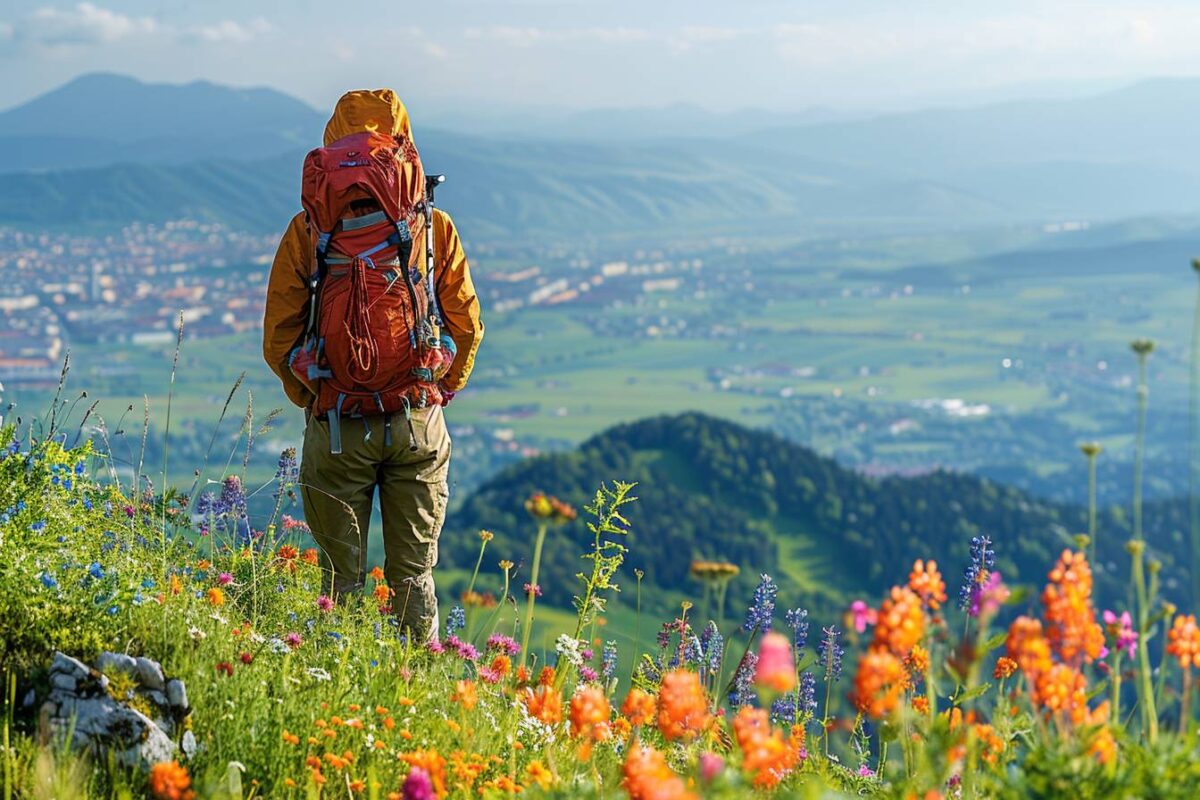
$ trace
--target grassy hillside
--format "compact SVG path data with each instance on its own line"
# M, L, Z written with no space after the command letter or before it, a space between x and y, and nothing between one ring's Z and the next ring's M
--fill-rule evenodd
M946 575L958 576L968 563L971 537L988 536L996 546L998 567L1009 582L1036 581L1046 564L1087 526L1083 508L1040 502L1019 491L972 476L942 472L910 478L869 479L774 434L693 412L616 426L584 442L577 450L541 456L509 467L468 497L451 517L442 550L445 562L461 569L473 563L475 531L484 527L496 533L496 549L517 555L519 572L528 563L533 541L522 501L534 491L546 491L578 505L587 501L597 483L614 478L640 482L639 501L628 515L633 527L622 586L634 586L633 569L644 569L648 600L657 608L668 608L679 597L700 590L688 574L691 559L722 559L737 563L744 572L731 587L732 606L742 608L760 573L768 573L806 607L835 615L853 599L883 591L899 569L934 551ZM1186 530L1183 502L1152 505L1146 513L1154 556L1163 560L1166 586L1176 598L1187 587L1181 531ZM1130 534L1124 512L1113 508L1102 520L1096 581L1101 596L1115 602L1128 573L1123 547ZM543 587L551 603L566 604L575 590L576 547L584 531L575 525L552 535L543 557Z

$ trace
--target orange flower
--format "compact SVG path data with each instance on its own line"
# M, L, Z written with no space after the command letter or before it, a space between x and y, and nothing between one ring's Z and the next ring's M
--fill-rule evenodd
M664 675L659 693L658 714L658 727L663 736L669 741L681 740L690 741L698 737L712 723L708 699L697 674L686 670L675 670Z
M902 661L888 650L876 647L867 652L859 662L854 682L853 699L858 709L869 716L878 719L890 715L896 708L907 682L907 677Z
M622 785L626 790L631 800L695 800L696 796L688 790L684 781L672 771L662 753L650 746L635 744L630 749L622 768L623 776Z
M774 787L799 764L799 748L793 745L793 740L784 738L782 731L771 728L767 711L746 706L740 710L733 723L735 736L743 757L742 765L744 770L752 775L753 786L764 788Z
M153 796L159 800L194 800L195 794L191 787L191 781L187 769L176 761L155 763L152 767L149 776L149 785Z
M446 759L439 754L436 749L423 750L419 749L408 753L399 754L399 759L407 764L412 768L419 768L428 773L435 792L438 797L443 797L447 794L446 777Z
M1042 594L1047 624L1047 637L1052 648L1067 663L1077 665L1082 661L1091 662L1098 658L1104 646L1103 630L1096 620L1091 600L1093 582L1091 569L1083 553L1064 550L1059 560L1049 574L1049 581Z
M377 602L381 604L386 604L394 593L390 587L384 583L377 583L377 584L372 591L372 593Z
M521 699L530 715L546 725L553 726L562 721L563 715L562 697L552 686L540 685L535 689L528 687L522 692Z
M223 592L220 588L214 587L207 590L207 600L210 605L214 607L220 607L224 605L225 601L225 596Z
M464 709L471 710L478 704L478 697L474 682L470 680L459 680L456 685L455 691L451 695L452 702L461 703Z
M1061 663L1054 665L1037 677L1034 701L1052 714L1062 714L1074 724L1083 724L1088 718L1086 678L1076 668Z
M526 769L526 779L530 785L535 785L543 789L548 789L553 785L554 781L553 773L540 761L534 760L529 763Z
M171 574L169 580L169 590L172 595L177 595L181 594L184 585L180 577L176 574Z
M975 738L981 745L980 756L984 762L990 765L995 765L1005 748L1006 742L995 730L990 724L975 724L972 729Z
M282 731L282 740L287 743L291 745L299 745L299 738L297 735L293 734L286 730Z
M369 577L376 581L382 581L385 577L382 568L378 566L373 567L368 574Z
M926 607L931 610L936 610L947 600L946 585L935 561L931 560L927 562L918 559L914 564L909 576L908 586L921 600Z
M905 667L915 676L922 675L928 671L930 664L930 658L927 650L918 644L914 646L912 650L904 660Z
M630 689L621 707L621 712L628 720L630 724L635 726L644 725L653 721L656 710L656 698L651 694L635 687Z
M1019 666L1016 661L1006 656L1002 656L997 659L993 675L996 680L1002 680L1006 679L1016 672Z
M595 686L585 686L577 691L570 701L571 736L582 736L593 741L604 741L611 736L610 718L611 712L609 702L603 690Z
M555 668L548 666L544 666L539 673L538 684L546 686L552 685L555 681L556 677Z
M880 606L872 647L877 648L885 648L895 655L905 657L923 637L925 626L925 616L922 607L921 600L913 590L907 587L893 587L889 595Z
M1089 744L1087 753L1095 758L1102 764L1109 764L1115 759L1117 752L1116 741L1109 726L1104 725L1094 734Z
M930 709L930 703L928 697L925 695L917 695L912 698L912 706L914 710L923 715L929 714Z
M305 563L314 566L319 564L319 551L315 548L309 548L305 550L301 556L301 560Z
M1167 652L1176 658L1183 669L1189 669L1193 665L1200 666L1200 632L1194 615L1177 615L1168 634Z
M1006 641L1006 652L1008 657L1014 660L1030 681L1035 682L1038 676L1051 667L1051 657L1049 644L1044 635L1041 620L1021 615L1011 624Z

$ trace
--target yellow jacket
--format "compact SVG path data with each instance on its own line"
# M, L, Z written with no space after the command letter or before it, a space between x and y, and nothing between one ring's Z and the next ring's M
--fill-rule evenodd
M304 214L300 213L292 219L279 244L269 277L263 327L263 354L267 363L280 379L288 398L299 407L311 406L313 396L288 368L288 356L299 343L307 323L309 296L308 281L314 256ZM457 350L453 364L440 383L447 391L456 392L465 387L473 367L476 352L484 334L479 304L463 247L451 218L438 208L433 215L435 253L439 262L435 268L438 299L446 331L454 340ZM394 136L401 133L412 137L406 108L391 89L349 92L339 100L325 129L324 140L326 145L349 134L365 130L389 130ZM420 216L412 230L414 242L411 264L423 273L425 264L424 217Z

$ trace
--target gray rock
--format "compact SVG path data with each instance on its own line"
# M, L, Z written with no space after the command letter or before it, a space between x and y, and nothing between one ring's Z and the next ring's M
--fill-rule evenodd
M77 688L77 678L73 675L57 672L51 672L50 679L51 688L65 692L74 693Z
M165 689L165 678L161 665L154 661L143 657L136 658L136 666L137 674L142 685L149 689L161 691Z
M28 709L33 707L36 702L37 697L35 689L29 689L25 695L23 701L23 707Z
M61 652L56 652L51 665L51 672L59 674L70 675L78 679L86 679L90 673L90 669L83 663Z
M169 705L166 695L163 692L154 690L149 690L144 692L145 697L146 697L160 709L166 709Z
M123 673L134 676L138 676L138 668L137 661L132 657L124 653L103 652L97 660L97 669L103 673L110 674Z
M181 748L189 760L194 758L198 750L198 744L195 735L190 729L184 732L181 741Z
M172 679L166 683L166 693L169 704L173 707L180 710L186 710L188 707L188 700L185 686L182 680L176 679Z

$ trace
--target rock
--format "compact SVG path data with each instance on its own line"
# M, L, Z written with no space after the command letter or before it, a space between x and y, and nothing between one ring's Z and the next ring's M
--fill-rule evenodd
M60 652L56 652L50 668L51 672L59 674L70 675L80 680L85 679L89 676L90 670L85 664L75 659Z
M124 673L133 676L138 676L138 668L137 661L132 657L124 653L103 652L97 660L97 668L100 672L108 674Z
M161 665L154 661L143 657L136 658L136 670L140 681L144 687L154 690L161 691L165 689L165 678Z
M195 757L198 750L198 744L195 735L191 730L186 730L182 737L181 744L181 748L189 760Z
M188 708L188 700L185 685L180 679L172 679L166 683L166 694L169 705L183 712Z
M23 701L23 707L27 709L33 707L36 702L37 696L35 690L31 688L25 695Z
M78 682L75 676L68 674L52 672L50 676L50 680L51 688L72 693L76 691Z

